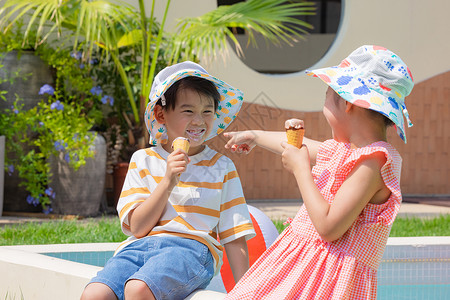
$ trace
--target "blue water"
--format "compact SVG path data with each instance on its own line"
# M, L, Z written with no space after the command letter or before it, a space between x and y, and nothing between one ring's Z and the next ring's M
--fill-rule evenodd
M107 260L113 256L114 251L90 251L88 252L60 252L42 253L42 254L53 257L81 263L102 267L106 264Z
M440 285L419 285L379 285L377 291L377 299L382 300L380 299L386 300L390 299L395 300L407 299L410 300L446 300L450 299L450 285L446 284Z
M414 284L409 285L378 285L377 300L400 300L404 299L411 300L446 300L450 299L450 284L431 285L427 284ZM107 260L113 256L114 251L91 251L89 252L62 252L42 253L42 254L53 257L86 264L102 267L106 264Z

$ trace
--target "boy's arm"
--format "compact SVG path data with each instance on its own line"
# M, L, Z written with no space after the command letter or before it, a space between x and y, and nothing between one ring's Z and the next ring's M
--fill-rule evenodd
M170 195L173 189L178 182L178 174L185 171L189 159L186 153L182 150L179 149L174 151L168 156L166 174L149 197L129 213L128 219L129 219L130 230L135 237L140 238L146 236L153 228L156 225L164 211Z
M245 237L241 237L224 245L233 275L236 284L249 268L249 260L247 244Z

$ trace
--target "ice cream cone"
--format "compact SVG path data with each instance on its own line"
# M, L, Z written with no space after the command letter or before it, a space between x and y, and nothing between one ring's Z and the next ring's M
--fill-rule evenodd
M189 139L183 137L179 137L175 139L172 144L172 148L175 150L180 149L184 150L187 154L188 153L190 145L190 143Z
M296 146L297 148L301 148L302 144L303 144L304 128L297 128L291 127L288 129L286 129L286 131L288 143L289 144Z

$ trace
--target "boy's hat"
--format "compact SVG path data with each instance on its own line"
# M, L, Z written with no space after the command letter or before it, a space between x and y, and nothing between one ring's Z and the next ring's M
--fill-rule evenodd
M361 107L370 109L379 112L394 122L397 128L397 132L406 144L406 138L403 114L408 122L408 127L412 126L405 104L405 97L409 95L414 85L412 74L409 69L399 56L383 47L370 45L360 47L353 52L337 66L307 71L308 75L313 75L320 78L343 98L347 101Z
M154 113L154 107L160 98L162 101L162 106L166 105L165 102L164 94L174 83L183 78L190 76L201 77L214 83L221 97L215 113L215 118L212 132L205 140L211 139L225 130L238 114L243 102L243 92L234 88L228 84L217 78L208 74L206 70L198 64L190 61L186 61L165 68L158 73L154 79L149 97L149 102L146 109L145 116L145 120L147 128L150 134L150 144L155 146L158 142L162 144L167 143L167 136L166 127L156 121Z

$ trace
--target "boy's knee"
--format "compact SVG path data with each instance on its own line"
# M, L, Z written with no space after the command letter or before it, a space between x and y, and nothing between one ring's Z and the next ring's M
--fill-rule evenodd
M86 287L81 296L80 300L117 300L117 298L114 292L107 286L103 284L99 283L91 283Z
M155 299L155 298L152 292L145 282L144 282L140 280L130 280L126 283L125 288L125 299Z

